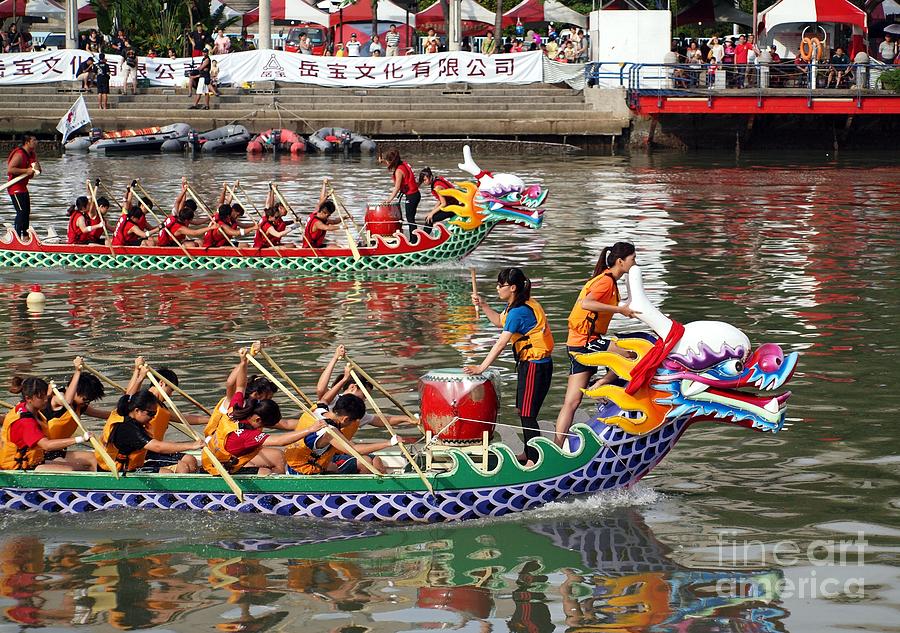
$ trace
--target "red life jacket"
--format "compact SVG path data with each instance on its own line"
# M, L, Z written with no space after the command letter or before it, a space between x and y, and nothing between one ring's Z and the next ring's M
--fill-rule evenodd
M24 168L31 167L32 163L36 161L36 153L27 151L24 147L20 146L13 149L8 156L7 161L7 166L17 152L21 152L24 156L25 160ZM10 186L7 190L10 195L14 194L27 192L27 185L31 178L31 175ZM8 181L16 177L8 172Z
M159 235L158 246L175 246L182 242L184 238L180 238L177 234L177 231L187 227L180 223L174 215L170 215L165 220L163 224L166 230L162 230Z
M415 175L410 165L405 162L401 162L397 169L402 172L402 179L399 192L405 195L410 195L419 192Z
M127 215L122 215L116 225L112 241L112 246L141 246L142 238L131 233L130 230L135 227L139 228L138 224L130 220Z
M453 185L449 181L442 177L436 177L433 181L431 187L431 192L435 199L439 200L440 199L439 195L436 190L439 189L443 190L448 189L454 189Z
M67 241L71 244L89 244L102 242L102 226L89 231L85 231L78 227L78 220L82 218L86 226L91 226L91 219L88 213L84 211L74 210L69 218L67 233Z
M268 241L266 238L266 232L269 228L273 228L277 231L283 231L286 225L284 221L279 218L270 221L270 218L266 215L261 222L254 238L254 248L259 249L266 247L270 245L277 246L281 244L281 238L270 235L268 235Z
M325 246L325 241L327 232L323 230L315 228L315 222L317 219L317 212L312 212L309 217L304 231L305 245L314 248L321 248Z
M204 235L202 246L205 248L215 248L229 246L228 238L217 228L208 230ZM234 224L217 219L216 221L218 226L234 228Z

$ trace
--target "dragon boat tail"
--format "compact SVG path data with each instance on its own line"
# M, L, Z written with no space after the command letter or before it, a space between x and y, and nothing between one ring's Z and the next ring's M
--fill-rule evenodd
M604 386L593 394L607 398L590 423L574 425L568 451L543 438L532 440L540 457L531 468L520 467L512 450L502 443L488 445L486 459L474 459L470 452L447 446L439 448L449 459L442 471L427 467L427 454L417 457L433 493L418 474L401 469L388 475L234 476L244 495L240 500L221 478L203 474L189 475L132 474L116 479L105 473L0 472L0 509L81 512L126 507L264 513L362 521L442 522L502 516L579 495L632 486L662 461L690 425L704 420L766 433L779 433L785 422L789 393L758 396L743 392L746 387L772 393L790 380L797 365L797 352L785 354L778 345L767 343L753 350L747 336L733 325L716 321L699 321L680 325L660 313L644 296L638 266L629 271L630 302L653 332L618 339L619 345L636 352L636 360L604 352L579 356L579 362L610 367L628 383Z

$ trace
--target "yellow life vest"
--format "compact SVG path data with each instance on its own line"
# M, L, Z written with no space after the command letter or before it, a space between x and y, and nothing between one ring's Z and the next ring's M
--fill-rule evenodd
M227 417L227 411L230 407L227 407L226 399L224 396L217 404L210 416L210 418L204 429L204 436L209 436L214 434L219 423L224 417ZM222 411L223 407L226 411Z
M618 305L620 298L617 285L615 280L607 269L602 273L590 279L582 288L568 317L568 327L571 332L575 332L586 337L585 346L606 332L613 315L609 313L602 314L585 309L581 304L597 281L606 276L610 277L614 290L614 297L608 305Z
M285 450L285 461L292 469L302 474L310 475L323 473L334 456L339 453L339 449L331 444L321 455L316 456L303 439L290 445ZM360 427L360 421L358 420L340 429L341 434L350 442ZM316 419L308 413L304 413L298 422L297 430L301 430L309 427L315 423Z
M44 450L36 446L19 448L10 440L11 426L23 416L15 408L5 415L0 436L2 443L0 447L0 469L7 470L30 470L43 463L44 459ZM46 437L48 430L46 419L39 411L35 419Z
M553 338L543 310L539 303L535 299L530 299L524 304L532 309L536 319L536 325L525 334L514 333L512 337L513 352L517 363L521 361L541 360L550 356L554 346ZM501 328L505 326L508 311L508 307L500 315Z
M225 449L227 436L240 428L240 423L227 416L223 415L217 423L208 446L227 471L232 474L237 472L253 459L258 454L262 447L254 451L241 456L234 456ZM202 458L203 468L209 473L215 475L219 474L204 450Z
M124 421L124 417L113 411L107 420L100 440L107 452L119 466L118 469L121 473L123 465L127 467L126 471L132 471L144 465L147 450L138 451L127 455L120 455L118 450L110 440L114 426ZM149 435L155 440L162 441L167 430L171 414L167 408L158 403L156 415L148 422L147 429ZM102 457L95 451L99 469L108 470Z
M125 421L124 417L114 411L109 416L104 426L100 441L109 455L117 465L117 472L129 472L141 467L144 463L147 451L143 450L134 452L127 455L121 454L116 446L111 440L112 433L116 426ZM95 450L95 455L99 470L107 471L109 470L99 452Z

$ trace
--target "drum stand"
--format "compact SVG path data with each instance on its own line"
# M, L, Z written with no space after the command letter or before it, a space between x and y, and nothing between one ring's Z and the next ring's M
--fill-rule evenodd
M439 441L432 442L433 434L431 430L426 430L425 437L425 470L429 471L440 470L449 470L453 465L453 460L448 451L451 448L462 452L469 456L476 464L480 464L482 472L486 473L491 469L489 462L490 453L489 449L490 437L490 432L486 430L482 432L481 442L473 444L445 444Z

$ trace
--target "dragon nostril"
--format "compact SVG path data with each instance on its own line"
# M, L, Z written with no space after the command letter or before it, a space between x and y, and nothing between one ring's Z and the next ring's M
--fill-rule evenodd
M775 361L775 365L778 367L780 367L783 361L783 359L781 358L776 358Z

